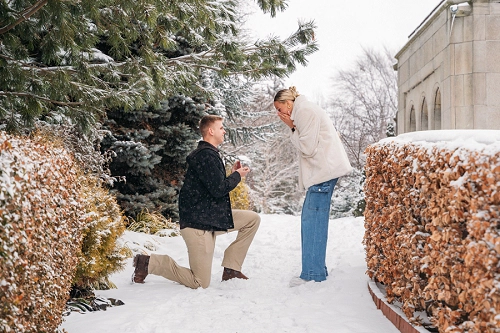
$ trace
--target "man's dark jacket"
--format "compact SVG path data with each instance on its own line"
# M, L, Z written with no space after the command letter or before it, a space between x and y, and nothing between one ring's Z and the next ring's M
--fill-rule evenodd
M182 229L187 227L204 230L224 231L234 228L229 192L235 188L241 180L241 176L238 172L234 172L230 175L226 177L226 171L218 149L206 141L200 141L197 148L188 155L187 159L188 168L185 177L184 183L180 191L179 198L179 208L180 228Z

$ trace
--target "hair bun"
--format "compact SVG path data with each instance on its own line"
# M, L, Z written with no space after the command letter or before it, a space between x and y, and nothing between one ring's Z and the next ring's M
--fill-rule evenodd
M289 86L289 91L290 91L294 99L299 96L299 94L295 86L291 86L290 88Z

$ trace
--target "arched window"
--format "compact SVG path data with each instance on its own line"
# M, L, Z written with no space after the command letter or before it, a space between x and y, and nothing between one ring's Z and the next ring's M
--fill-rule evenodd
M428 115L428 109L425 97L424 97L422 101L421 120L421 130L427 130L429 129L428 124L429 126Z
M441 128L441 94L439 88L438 88L436 92L434 104L434 128L432 129L440 130Z
M412 104L410 111L410 132L416 131L416 118L415 109L413 105Z

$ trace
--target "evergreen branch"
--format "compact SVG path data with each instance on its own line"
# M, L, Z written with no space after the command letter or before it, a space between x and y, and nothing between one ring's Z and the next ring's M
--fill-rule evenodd
M7 32L26 20L31 16L41 9L43 6L47 4L48 0L40 0L39 2L21 12L20 16L17 20L10 24L2 28L0 28L0 34L6 33Z
M205 51L197 53L189 54L173 58L168 58L167 64L179 62L182 63L191 63L198 60L207 59L214 57L217 53L216 49L212 47L212 49ZM248 46L241 49L243 54L248 55L256 51L268 49L272 49L272 45L263 45L261 46Z
M167 59L164 65L171 66L185 65L188 64L193 67L213 70L219 72L223 71L223 68L202 63L200 61L213 59L218 53L217 49L213 48L212 49L205 51ZM60 71L61 70L76 73L77 71L71 66L62 66L42 67L10 58L0 54L0 57L11 61L15 61L30 70L34 70L42 72ZM265 44L266 45L254 46L248 46L241 49L242 54L248 56L258 51L266 50L271 51L274 47L273 45ZM109 62L107 63L100 63L88 64L89 68L109 67L110 66L117 68L125 66L128 62ZM261 68L254 68L252 69L245 69L238 71L229 71L227 75L248 74L257 73L263 69ZM218 65L227 66L230 62L222 60L216 62ZM121 77L128 77L132 76L121 72ZM274 67L277 71L280 68Z
M19 60L0 54L0 58L2 58L12 62L19 64L21 68L28 70L33 70L43 72L64 71L73 73L77 73L79 72L73 68L75 67L70 65L66 66L46 66L42 64L34 62L29 63ZM87 66L89 68L95 68L111 66L117 68L125 66L128 62L123 61L121 62L95 63L88 63ZM132 75L122 73L121 77L132 77Z
M62 71L77 73L77 71L72 67L74 66L56 66L48 67L42 64L34 62L29 63L19 60L0 54L0 58L6 59L7 60L13 63L20 65L20 68L24 70L29 70L29 71L33 70L41 72L50 72L64 70Z
M173 1L144 0L138 3L132 0L85 1L63 0L59 1L32 0L17 8L2 6L9 12L0 19L0 34L6 37L0 55L0 98L0 108L7 108L29 120L34 120L45 112L61 112L78 122L96 122L91 111L119 108L137 110L148 104L155 107L170 94L202 94L203 98L215 93L204 82L206 74L222 79L242 76L249 80L275 76L282 77L290 74L298 64L305 64L307 56L317 50L314 38L314 25L300 22L298 31L286 39L273 37L251 43L241 36L238 11L239 1L207 1L203 0ZM262 10L272 16L286 8L287 0L255 0ZM0 124L5 116L0 114Z
M250 69L246 70L229 72L229 75L236 75L240 74L243 75L255 73L258 73L263 70L260 68L252 68L254 69ZM282 67L274 67L273 70L272 75L279 76L277 77L281 77L284 75L288 76L287 72L286 74L286 69Z
M41 64L39 64L35 62L29 63L24 62L20 60L7 56L3 54L0 54L0 58L2 58L8 61L19 64L20 64L22 68L23 66L26 67L32 68L35 67L31 64L36 64L40 66L44 66Z
M80 102L63 102L54 100L44 97L29 93L19 92L10 92L0 91L0 96L8 96L25 97L29 97L46 102L54 104L60 106L80 106L85 104L86 103Z
M18 60L4 55L0 54L0 58L2 58L12 62L19 64L22 69L27 70L34 70L40 72L45 72L64 71L70 73L78 73L78 71L74 69L74 66L52 66L48 67L41 64L35 62L29 63ZM112 62L110 63L99 63L91 64L91 63L86 66L89 68L95 68L111 66L117 68L125 66L128 62ZM120 77L126 78L133 77L133 74L120 73ZM104 80L98 80L102 82Z
M256 2L264 13L270 12L272 18L276 16L277 9L279 11L283 11L286 9L287 5L286 0L278 0L274 1L264 0L257 0Z
M167 64L184 63L190 63L197 60L204 59L212 57L215 53L215 49L210 49L212 50L205 51L203 52L190 54L168 59Z

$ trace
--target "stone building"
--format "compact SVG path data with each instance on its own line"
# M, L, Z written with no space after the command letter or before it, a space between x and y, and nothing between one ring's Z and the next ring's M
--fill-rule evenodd
M465 2L453 0L443 0L437 6L409 37L408 41L397 54L395 68L398 72L398 95L397 134L415 131L441 129L500 129L500 0L478 0Z

